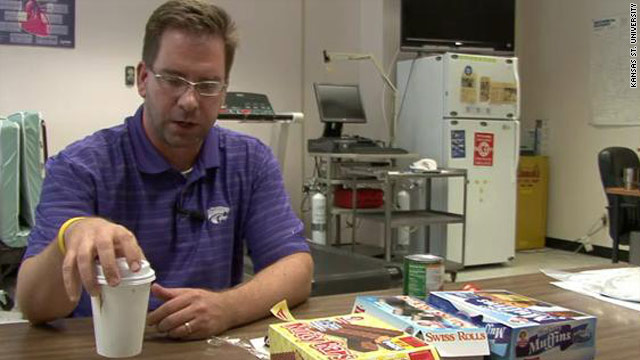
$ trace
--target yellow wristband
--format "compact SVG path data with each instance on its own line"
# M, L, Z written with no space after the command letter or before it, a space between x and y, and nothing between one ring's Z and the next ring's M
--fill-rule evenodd
M82 220L88 218L86 217L73 217L64 222L62 226L60 228L57 237L57 241L58 247L61 253L64 255L66 254L66 250L64 238L64 235L69 226L76 222L77 221Z

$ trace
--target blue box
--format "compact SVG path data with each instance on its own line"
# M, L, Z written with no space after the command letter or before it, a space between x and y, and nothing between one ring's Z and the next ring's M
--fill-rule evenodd
M503 290L490 290L477 292L457 291L430 292L428 303L445 312L467 319L479 326L485 326L488 335L492 359L586 360L595 358L595 348L596 317Z

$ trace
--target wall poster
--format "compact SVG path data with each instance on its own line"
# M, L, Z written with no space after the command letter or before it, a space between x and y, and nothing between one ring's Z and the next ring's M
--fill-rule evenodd
M596 126L640 126L640 104L637 84L637 3L629 2L629 13L621 13L614 16L602 16L592 21L591 42L590 86L591 97L592 115L590 124Z
M70 48L75 48L75 0L0 0L0 44Z

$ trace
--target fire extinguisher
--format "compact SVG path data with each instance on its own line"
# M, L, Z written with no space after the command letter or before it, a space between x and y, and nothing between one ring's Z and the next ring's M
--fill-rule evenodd
M397 193L397 209L404 211L410 210L410 196L409 192L403 189ZM411 231L409 226L403 226L398 228L398 232L397 245L404 247L408 247L410 242L410 235Z
M311 210L311 215L312 219L311 223L312 235L312 241L317 244L326 245L326 197L322 193L318 191L312 196L311 203L312 203Z

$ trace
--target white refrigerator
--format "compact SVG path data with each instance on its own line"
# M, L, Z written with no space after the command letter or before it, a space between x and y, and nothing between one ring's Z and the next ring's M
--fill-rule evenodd
M466 220L466 236L463 265L467 266L507 262L515 257L515 245L517 165L519 158L519 128L520 92L516 58L447 53L398 62L397 68L398 90L396 101L397 121L397 145L437 161L439 167L468 169ZM429 228L429 252L443 256L452 261L463 262L462 224L433 226ZM436 209L454 212L463 212L462 179L451 178L434 183L431 190L432 203ZM423 194L413 199L424 199ZM418 238L425 235L418 232Z

